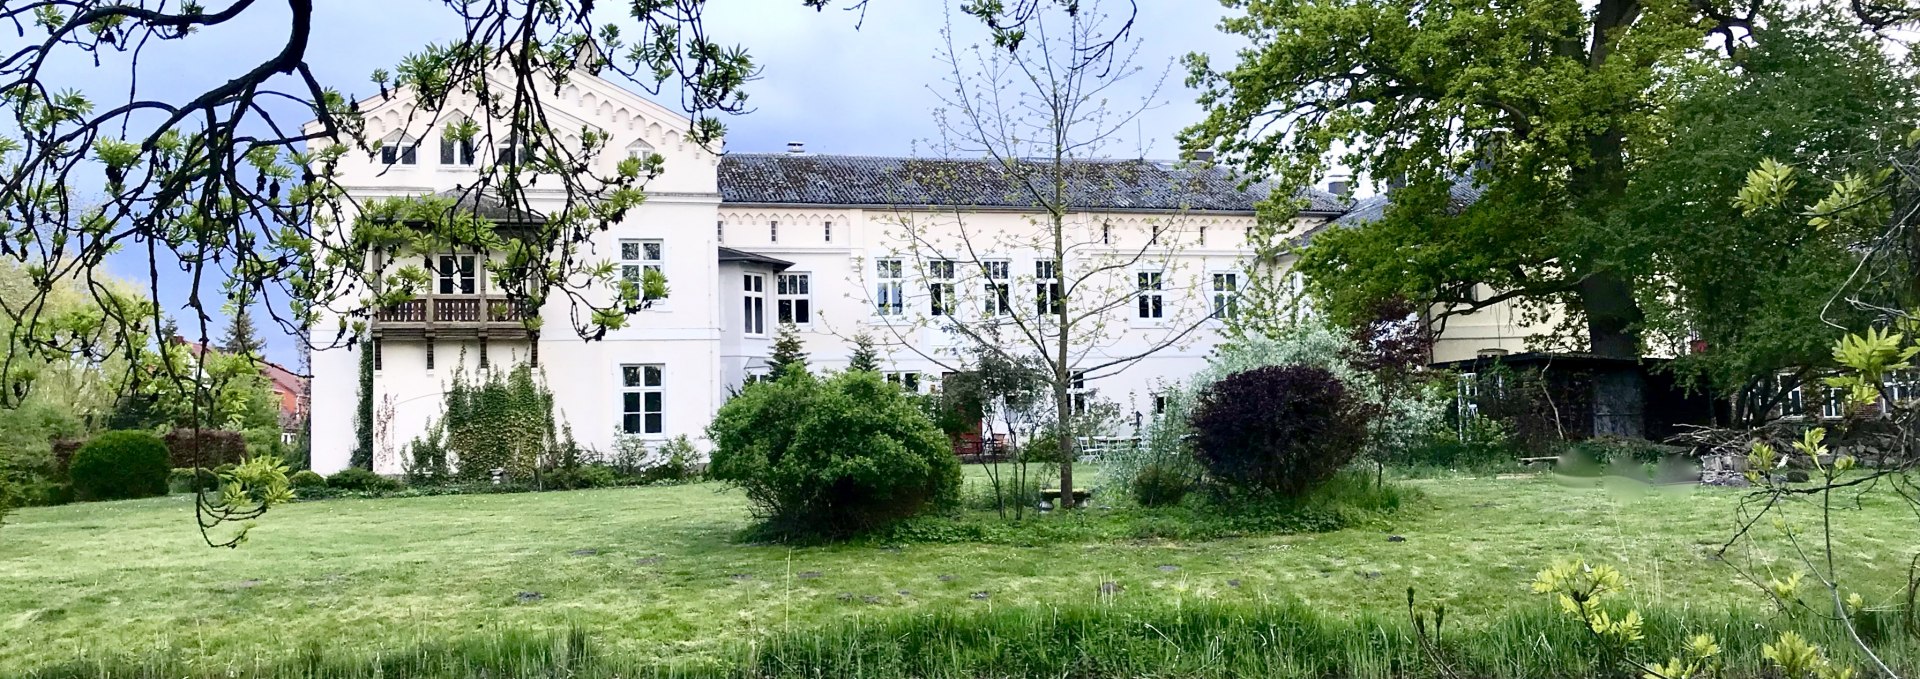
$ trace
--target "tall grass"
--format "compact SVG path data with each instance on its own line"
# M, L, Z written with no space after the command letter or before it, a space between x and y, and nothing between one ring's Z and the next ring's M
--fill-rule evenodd
M1604 655L1582 629L1545 605L1527 607L1478 628L1440 630L1437 655L1422 648L1405 614L1328 615L1295 600L1246 603L1189 602L1100 603L1070 606L1033 606L850 618L821 627L780 633L732 647L721 658L661 664L634 663L597 654L590 634L579 630L550 634L510 632L450 643L427 643L389 653L308 651L295 658L267 660L249 666L200 666L168 659L86 658L29 675L49 679L200 679L204 678L319 679L482 677L505 679L584 677L979 679L994 677L1062 677L1096 679L1131 677L1310 677L1367 678L1459 676L1494 679L1638 676L1628 668L1602 665ZM1794 629L1842 661L1859 661L1840 629L1815 620L1792 620L1749 611L1646 610L1646 637L1636 654L1648 660L1665 659L1693 633L1713 633L1726 651L1728 677L1769 677L1758 652L1784 629ZM1920 650L1913 637L1903 632L1879 639L1875 649L1898 669L1914 670Z

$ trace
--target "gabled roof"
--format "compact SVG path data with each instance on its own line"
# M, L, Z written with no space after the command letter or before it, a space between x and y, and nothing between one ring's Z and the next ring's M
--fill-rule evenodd
M771 153L724 155L719 162L718 180L722 203L869 206L949 206L1035 210L1041 204L1025 190L1015 169L988 159L922 159L891 157ZM1183 211L1252 213L1255 204L1270 195L1270 184L1256 183L1241 189L1238 180L1222 167L1186 168L1163 162L1143 160L1091 160L1071 164L1067 179L1068 201L1089 210L1138 211ZM1335 215L1347 211L1346 201L1327 192L1303 191L1308 214Z
M792 262L787 261L756 253L752 253L722 246L717 248L719 262L735 262L759 264L769 266L778 272L793 266Z

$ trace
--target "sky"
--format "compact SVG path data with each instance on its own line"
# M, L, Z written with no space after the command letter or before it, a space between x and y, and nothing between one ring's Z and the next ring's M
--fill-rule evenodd
M789 142L803 142L813 154L930 155L938 130L932 112L940 103L930 87L940 87L946 69L937 59L948 9L939 0L871 0L862 14L841 9L853 0L838 0L824 12L806 9L800 0L711 0L707 16L708 35L721 42L745 46L764 70L748 87L750 113L725 119L729 152L781 152ZM1137 63L1144 69L1113 92L1114 101L1138 102L1166 72L1156 106L1108 146L1112 156L1162 158L1176 157L1175 133L1201 116L1177 59L1192 51L1213 53L1216 64L1228 63L1238 42L1216 30L1225 9L1210 0L1140 0L1133 37L1140 41ZM442 0L327 0L317 4L309 62L320 81L358 99L378 92L369 78L376 68L391 68L424 44L457 36L458 25ZM257 63L283 44L287 21L286 10L264 2L243 19L150 52L138 70L142 96L177 99L192 96ZM125 102L129 79L127 65L72 60L52 72L105 102ZM296 340L257 316L270 359L292 367L297 361ZM189 289L183 275L162 271L161 303L177 313ZM125 255L110 261L111 273L143 283L148 279L144 258ZM986 32L963 14L952 21L964 43L983 40ZM210 320L206 334L217 341L225 320ZM1125 0L1108 0L1109 13L1128 12ZM667 96L660 103L677 108L677 97ZM228 3L210 2L210 11ZM601 3L616 10L624 3Z

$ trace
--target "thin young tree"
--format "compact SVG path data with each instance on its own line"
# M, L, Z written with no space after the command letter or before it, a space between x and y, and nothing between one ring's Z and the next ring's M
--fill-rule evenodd
M907 160L897 170L931 191L962 198L935 209L906 197L887 221L895 251L869 265L881 277L905 281L906 286L863 287L878 312L891 320L888 339L955 373L968 370L968 346L983 346L1005 361L1024 364L1037 357L1049 396L1053 434L1059 440L1061 498L1073 498L1076 438L1094 433L1086 385L1190 338L1213 314L1205 304L1179 304L1180 298L1197 289L1177 235L1186 221L1183 209L1148 218L1114 216L1095 196L1125 191L1121 183L1165 183L1157 189L1178 191L1200 181L1200 172L1108 158L1141 114L1155 107L1167 71L1149 72L1139 61L1139 42L1114 39L1114 21L1095 1L1032 15L1018 44L966 45L949 22L937 57L949 73L938 86L936 158ZM979 187L991 187L980 204L1019 207L1020 217L963 203ZM919 339L930 328L954 340L933 347ZM1009 254L1034 257L1033 269L1014 271ZM1139 76L1145 93L1132 99L1125 84Z

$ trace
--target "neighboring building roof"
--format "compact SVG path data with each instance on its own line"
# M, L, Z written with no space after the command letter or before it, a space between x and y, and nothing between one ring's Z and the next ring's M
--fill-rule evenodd
M300 416L305 414L305 397L307 393L306 385L309 378L298 374L276 363L262 360L259 364L260 373L270 381L270 389L281 395L280 407L284 416ZM196 341L190 341L176 334L173 338L174 343L185 346L196 359L204 357L209 351L219 354L226 353L217 347L213 347Z
M457 188L435 193L437 197L456 199L455 210L469 212L493 222L517 222L522 223L543 221L544 217L537 212L520 208L510 207L495 196L471 189L461 189Z
M718 247L718 262L734 262L755 263L769 266L778 271L784 270L794 265L791 262L760 254L724 247Z
M1391 199L1392 190L1353 202L1343 215L1317 226L1295 238L1295 245L1304 246L1317 234L1331 228L1343 228L1362 225L1383 219L1392 203ZM1484 192L1484 188L1461 176L1450 188L1450 202L1454 210L1462 210L1478 201Z
M718 183L723 203L871 206L949 206L1034 209L1040 204L1026 192L1008 168L992 160L938 159L782 153L724 155L719 162ZM1268 183L1254 183L1244 188L1226 169L1216 166L1190 170L1167 162L1140 160L1101 160L1076 163L1068 180L1069 202L1085 209L1127 211L1190 211L1252 213L1255 204L1271 195ZM1344 213L1348 207L1345 200L1324 191L1306 190L1300 194L1307 200L1306 213L1328 215Z

